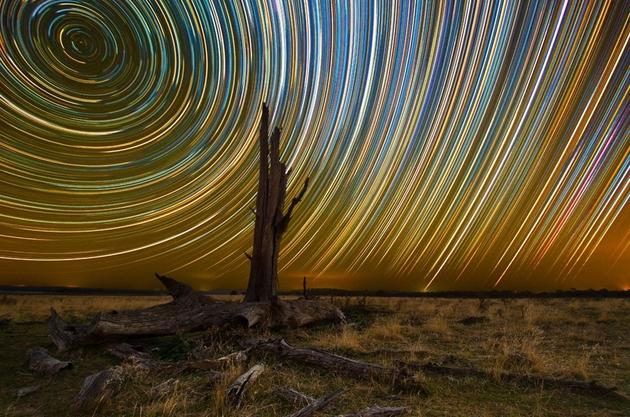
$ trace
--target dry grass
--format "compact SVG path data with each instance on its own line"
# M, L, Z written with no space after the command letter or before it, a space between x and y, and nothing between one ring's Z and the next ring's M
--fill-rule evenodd
M171 299L166 296L117 296L101 295L97 296L29 295L5 295L0 298L0 316L6 316L16 321L45 320L50 314L50 307L55 308L62 316L80 318L101 311L119 311L137 309L167 302Z
M366 336L378 340L399 342L405 340L405 337L403 333L404 329L399 316L390 316L388 317L381 317L376 319L374 323L365 331Z
M24 351L31 346L49 346L45 324L37 322L47 317L50 306L54 306L66 318L86 320L99 310L120 310L144 307L167 301L165 297L8 296L0 296L0 316L7 316L16 321L0 330L0 408L3 416L106 416L275 417L290 415L296 409L276 395L277 387L288 386L317 398L341 387L349 389L344 398L319 415L334 416L375 404L408 406L412 416L625 416L629 406L610 399L584 397L568 391L517 386L497 379L455 378L428 374L420 375L432 394L427 398L399 393L386 384L362 381L296 364L282 363L271 357L256 358L266 364L266 370L248 393L243 408L235 410L225 404L225 389L246 367L229 368L220 382L210 385L208 375L201 372L173 375L159 373L139 376L125 382L123 391L110 402L94 410L79 411L65 406L72 402L84 377L117 363L98 348L83 349L59 356L76 363L73 370L53 378L44 378L26 371L23 365ZM332 299L347 312L347 325L318 327L296 331L264 332L258 336L284 337L296 345L320 347L365 360L384 364L430 360L489 370L497 376L504 371L578 378L592 378L606 385L617 386L622 393L630 395L630 347L627 321L630 311L629 300L543 300L405 299L356 297ZM163 361L186 358L192 350L216 357L238 349L237 339L247 336L235 331L230 335L216 329L209 332L137 341ZM40 383L45 388L18 401L15 397L16 388ZM157 395L154 388L172 377L179 381L173 390Z
M424 327L425 330L431 333L439 335L449 335L451 332L448 321L445 317L441 315L437 315L428 319Z
M365 344L365 340L364 335L354 328L346 325L341 325L340 331L323 335L316 340L317 347L340 350L352 350L360 352L366 351L368 347Z

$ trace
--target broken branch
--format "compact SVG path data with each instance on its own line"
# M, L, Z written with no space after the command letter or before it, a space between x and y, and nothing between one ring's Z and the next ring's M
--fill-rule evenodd
M325 407L344 393L344 391L337 391L332 393L331 393L326 396L316 400L312 402L300 410L290 415L289 417L308 417L312 415Z
M264 371L264 366L260 364L257 364L241 375L230 385L226 391L226 398L227 402L236 408L240 407L245 393L260 375Z
M68 369L72 368L72 362L61 361L51 356L45 348L39 347L28 349L27 354L28 368L31 370L49 375L53 375L64 369Z

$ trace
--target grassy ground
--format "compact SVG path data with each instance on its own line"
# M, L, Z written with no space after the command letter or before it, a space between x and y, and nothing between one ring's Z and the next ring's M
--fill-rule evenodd
M219 385L209 386L207 374L202 371L180 374L139 374L125 381L121 392L114 399L95 408L79 410L72 406L83 380L88 375L120 362L104 353L101 347L92 347L57 355L60 359L71 360L75 367L50 378L29 372L24 364L25 352L31 346L46 346L53 352L44 321L53 305L65 320L85 320L100 310L121 310L148 306L169 300L163 297L0 296L0 314L13 320L0 328L0 416L286 416L297 410L276 395L277 387L291 387L316 398L339 388L349 389L345 395L319 415L335 416L371 405L408 406L412 416L629 416L630 405L615 399L586 396L558 388L527 387L494 379L474 378L455 378L430 374L418 375L430 390L429 397L398 393L378 382L360 381L298 365L282 363L271 357L261 358L267 368L248 394L243 408L235 412L224 406L223 390L243 368L230 369ZM348 323L343 326L324 326L294 331L262 332L256 336L281 336L297 346L315 346L367 361L388 364L396 361L415 362L429 359L486 369L498 374L503 370L578 378L594 379L603 384L618 387L620 393L630 397L630 299L597 300L569 299L547 300L515 300L338 298L333 300L348 314ZM207 332L133 341L163 360L181 360L203 345L215 357L238 350L237 341L245 335L236 331L211 330ZM161 396L151 389L171 377L178 380L175 390ZM40 384L39 390L23 398L16 398L17 388ZM485 318L480 322L465 324L460 321L471 316Z

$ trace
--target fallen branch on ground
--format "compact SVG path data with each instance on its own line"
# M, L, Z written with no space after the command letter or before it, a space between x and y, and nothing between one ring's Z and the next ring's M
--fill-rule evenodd
M321 368L336 372L341 372L356 378L370 378L391 383L400 388L417 392L423 394L427 394L426 390L406 369L392 368L377 364L365 362L324 351L316 349L294 347L281 338L276 340L258 341L251 348L253 352L263 352L273 354L279 358L308 364L317 368Z
M344 391L337 391L319 399L315 400L300 410L290 415L289 417L308 417L312 415L325 407L344 393Z
M216 359L205 359L189 360L174 362L166 362L152 359L148 354L137 349L133 346L126 343L120 343L107 346L106 352L121 359L129 362L135 369L157 371L168 371L175 374L191 370L210 371L221 370L225 369L229 366L246 362L248 358L248 350L237 351Z
M277 390L278 395L280 396L288 402L295 405L305 406L315 401L315 399L300 392L294 389L290 388L281 388Z
M33 371L49 375L53 375L64 369L68 369L72 368L72 362L61 361L51 356L45 348L39 347L28 349L27 354L28 368Z
M237 408L241 406L244 394L260 375L264 370L264 365L258 364L252 367L246 372L238 377L228 388L226 391L226 399L229 404Z

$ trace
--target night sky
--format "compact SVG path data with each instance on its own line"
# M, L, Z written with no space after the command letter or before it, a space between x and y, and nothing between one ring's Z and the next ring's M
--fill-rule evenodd
M257 171L257 130L262 102L270 104L273 125L282 126L282 157L292 169L288 193L294 195L308 175L311 184L286 233L280 259L281 288L297 287L307 275L312 286L404 290L489 289L623 288L630 286L630 1L501 1L465 2L260 0L256 1L166 0L0 0L0 284L154 288L153 270L174 276L203 289L245 287L249 262L242 252L251 250Z

